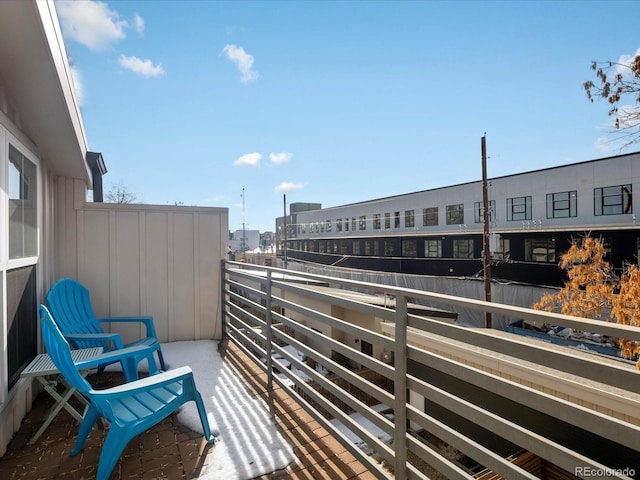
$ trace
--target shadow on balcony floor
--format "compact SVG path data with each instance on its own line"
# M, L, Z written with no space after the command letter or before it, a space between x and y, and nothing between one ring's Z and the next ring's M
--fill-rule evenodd
M266 402L280 430L295 452L297 460L285 469L258 477L262 480L279 478L304 479L374 479L375 477L323 428L278 386L269 394L266 387L266 375L233 344L229 344L225 359L244 384L250 395L259 397ZM98 459L105 436L104 427L93 429L82 452L73 458L68 455L75 441L78 424L65 410L60 413L34 445L27 444L54 401L44 391L36 399L31 410L10 444L6 453L0 460L0 478L7 480L90 479L95 477ZM201 435L186 428L173 415L130 442L111 475L110 479L176 479L215 478L215 466L208 462L215 445L208 445ZM98 389L123 382L122 375L116 372L109 372L102 375L88 377Z

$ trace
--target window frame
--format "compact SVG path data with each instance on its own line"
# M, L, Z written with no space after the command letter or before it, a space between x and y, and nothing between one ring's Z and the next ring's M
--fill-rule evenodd
M594 216L621 215L633 213L632 184L625 184L623 185L616 185L604 187L598 187L594 188ZM607 204L605 200L619 198L619 202ZM616 211L604 212L607 210L620 205L620 211ZM615 189L619 189L618 193L611 193L605 194L605 190L612 191Z
M526 221L532 219L532 196L521 196L515 197L507 198L506 202L507 214L507 221ZM522 211L519 207L525 207ZM518 199L518 203L514 202Z
M438 211L438 207L437 206L433 207L429 207L423 208L423 226L435 226L439 225Z
M569 218L573 218L577 217L577 190L572 190L568 191L549 193L546 196L546 209L547 219ZM562 205L566 202L567 206L562 208ZM562 212L567 212L567 214L563 216ZM567 198L562 198L565 194Z
M454 204L446 206L446 225L464 225L464 204L462 203L460 204Z

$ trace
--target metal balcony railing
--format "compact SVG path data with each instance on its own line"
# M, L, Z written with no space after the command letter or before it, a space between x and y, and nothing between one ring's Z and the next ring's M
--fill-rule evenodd
M223 335L255 360L267 372L269 388L276 382L379 478L424 479L438 475L459 479L488 478L524 479L545 478L636 478L640 473L640 374L632 362L574 349L491 329L465 327L440 315L442 310L473 309L538 324L544 323L631 340L640 340L640 329L626 326L464 298L232 262L222 262Z

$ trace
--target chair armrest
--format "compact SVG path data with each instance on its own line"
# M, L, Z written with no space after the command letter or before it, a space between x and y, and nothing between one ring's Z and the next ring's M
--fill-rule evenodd
M153 320L153 317L147 316L136 316L132 317L114 317L100 318L96 320L101 323L143 323L146 327L147 337L152 337L157 338L157 336Z
M75 363L75 365L78 370L96 367L104 363L110 362L109 363L127 358L140 354L152 355L153 351L149 346L140 345L120 349L104 353Z
M122 348L123 344L119 333L92 333L82 334L74 333L64 335L65 339L73 343L75 341L90 341L103 344L107 346L109 342L113 342L116 348Z
M193 375L190 367L184 366L141 379L107 389L93 392L94 395L118 397L131 395L131 393L139 393L156 389L163 386L183 380L193 380Z

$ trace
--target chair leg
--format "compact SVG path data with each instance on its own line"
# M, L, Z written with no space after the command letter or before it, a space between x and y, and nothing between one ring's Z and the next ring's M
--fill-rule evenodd
M83 420L79 429L75 445L70 455L73 456L77 454L81 451L88 436L99 417L99 413L97 409L91 404L86 408Z
M96 480L108 480L110 475L114 468L124 449L132 438L127 435L126 429L119 428L112 423L111 425L101 452L96 478Z
M215 443L215 438L211 432L210 427L207 416L207 412L204 406L203 400L199 392L196 390L194 393L194 400L196 403L204 433L204 436L208 443Z
M151 353L146 357L142 357L136 361L138 361L143 360L141 359L146 358L148 363L149 375L154 375L158 373L159 373L158 367L154 357L153 351L151 351Z
M136 359L132 357L128 357L121 360L121 364L125 378L127 383L133 381L138 380L139 376L138 374L137 363L138 363Z
M167 371L167 370L163 356L162 352L159 346L158 345L157 354L159 359L160 365L160 369L163 371Z

